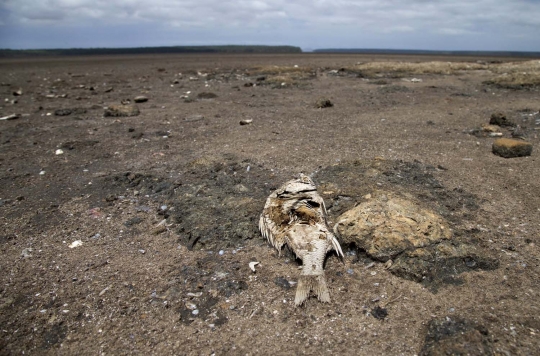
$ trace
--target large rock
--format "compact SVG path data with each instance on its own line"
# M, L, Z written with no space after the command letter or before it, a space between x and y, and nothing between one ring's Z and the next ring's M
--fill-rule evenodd
M347 244L353 243L358 247L364 250L371 257L383 261L390 259L406 251L429 246L451 238L452 234L448 225L442 217L431 211L423 208L412 201L397 197L393 197L387 194L379 193L378 196L368 199L340 216L337 221L336 228L343 242Z
M526 156L530 156L532 152L532 144L528 142L517 139L501 138L496 140L495 140L492 146L492 152L497 155L506 158L510 158Z
M463 284L464 282L458 275L464 272L478 270L492 270L498 268L498 262L482 254L475 246L463 243L453 236L453 232L449 224L443 217L411 200L386 192L378 192L364 196L364 201L338 217L335 229L344 244L354 244L371 258L381 261L390 261L389 271L397 276L424 284L435 292L444 284Z
M136 116L140 114L140 112L137 106L135 105L111 105L105 109L104 116L107 117L125 117Z

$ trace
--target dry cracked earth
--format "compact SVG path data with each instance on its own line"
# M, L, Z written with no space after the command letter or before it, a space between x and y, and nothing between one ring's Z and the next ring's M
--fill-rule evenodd
M517 72L521 80L538 76L540 62L511 58L434 57L301 54L297 55L184 55L21 59L0 61L0 117L16 116L0 121L0 326L0 354L123 354L256 355L270 354L415 355L535 355L540 348L540 240L539 88L536 82L503 82ZM327 205L331 227L348 211L374 199L415 202L417 221L429 211L447 227L441 239L375 252L369 242L340 237L346 257L329 254L325 266L332 302L325 305L312 298L299 309L293 303L300 263L286 248L279 256L260 235L256 226L267 195L300 172L311 175ZM534 145L531 156L504 159L492 153L492 144L498 136L510 138L513 134ZM512 125L484 130L494 112L503 114ZM252 272L249 262L259 262Z

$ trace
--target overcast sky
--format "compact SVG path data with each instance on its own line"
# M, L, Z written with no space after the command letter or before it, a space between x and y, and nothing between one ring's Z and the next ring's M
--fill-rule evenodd
M327 48L374 48L452 50L493 50L540 51L540 0L361 0L357 1L337 0L259 0L255 1L245 0L0 0L0 48L51 48L118 47L236 44L295 45L304 49Z

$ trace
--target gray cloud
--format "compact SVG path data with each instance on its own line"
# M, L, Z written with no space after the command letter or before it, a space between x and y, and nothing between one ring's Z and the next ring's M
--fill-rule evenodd
M120 44L132 39L115 35L120 27L143 31L155 36L154 42L139 45L165 45L231 43L291 44L306 47L352 47L431 48L438 44L438 49L460 49L459 37L463 46L476 44L479 49L522 50L540 50L540 2L531 0L508 1L504 0L457 0L453 1L423 0L364 0L358 1L336 0L273 0L231 0L155 0L151 2L140 0L2 0L0 6L0 47L12 47L15 40L22 48L32 41L28 36L32 29L53 33L65 28L66 34L62 40L72 46L70 38L78 34L87 39L88 45L101 46L117 38ZM91 28L110 29L108 37L91 36ZM60 47L67 46L58 41ZM54 43L54 37L47 42Z

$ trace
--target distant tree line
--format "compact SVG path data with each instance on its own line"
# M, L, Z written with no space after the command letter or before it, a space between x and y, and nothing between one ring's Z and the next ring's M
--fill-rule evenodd
M76 56L99 55L109 55L158 54L181 53L302 53L301 47L289 46L269 46L257 45L253 46L233 45L224 45L222 46L181 46L159 47L110 48L80 48L58 49L36 49L22 50L0 49L0 57L31 57L54 56Z
M417 50L395 49L372 49L350 48L327 48L325 49L317 49L312 52L319 53L347 53L370 54L389 54L432 55L438 55L445 56L449 55L462 56L486 56L509 57L529 57L536 58L540 57L540 52L501 51L450 51L428 50Z

